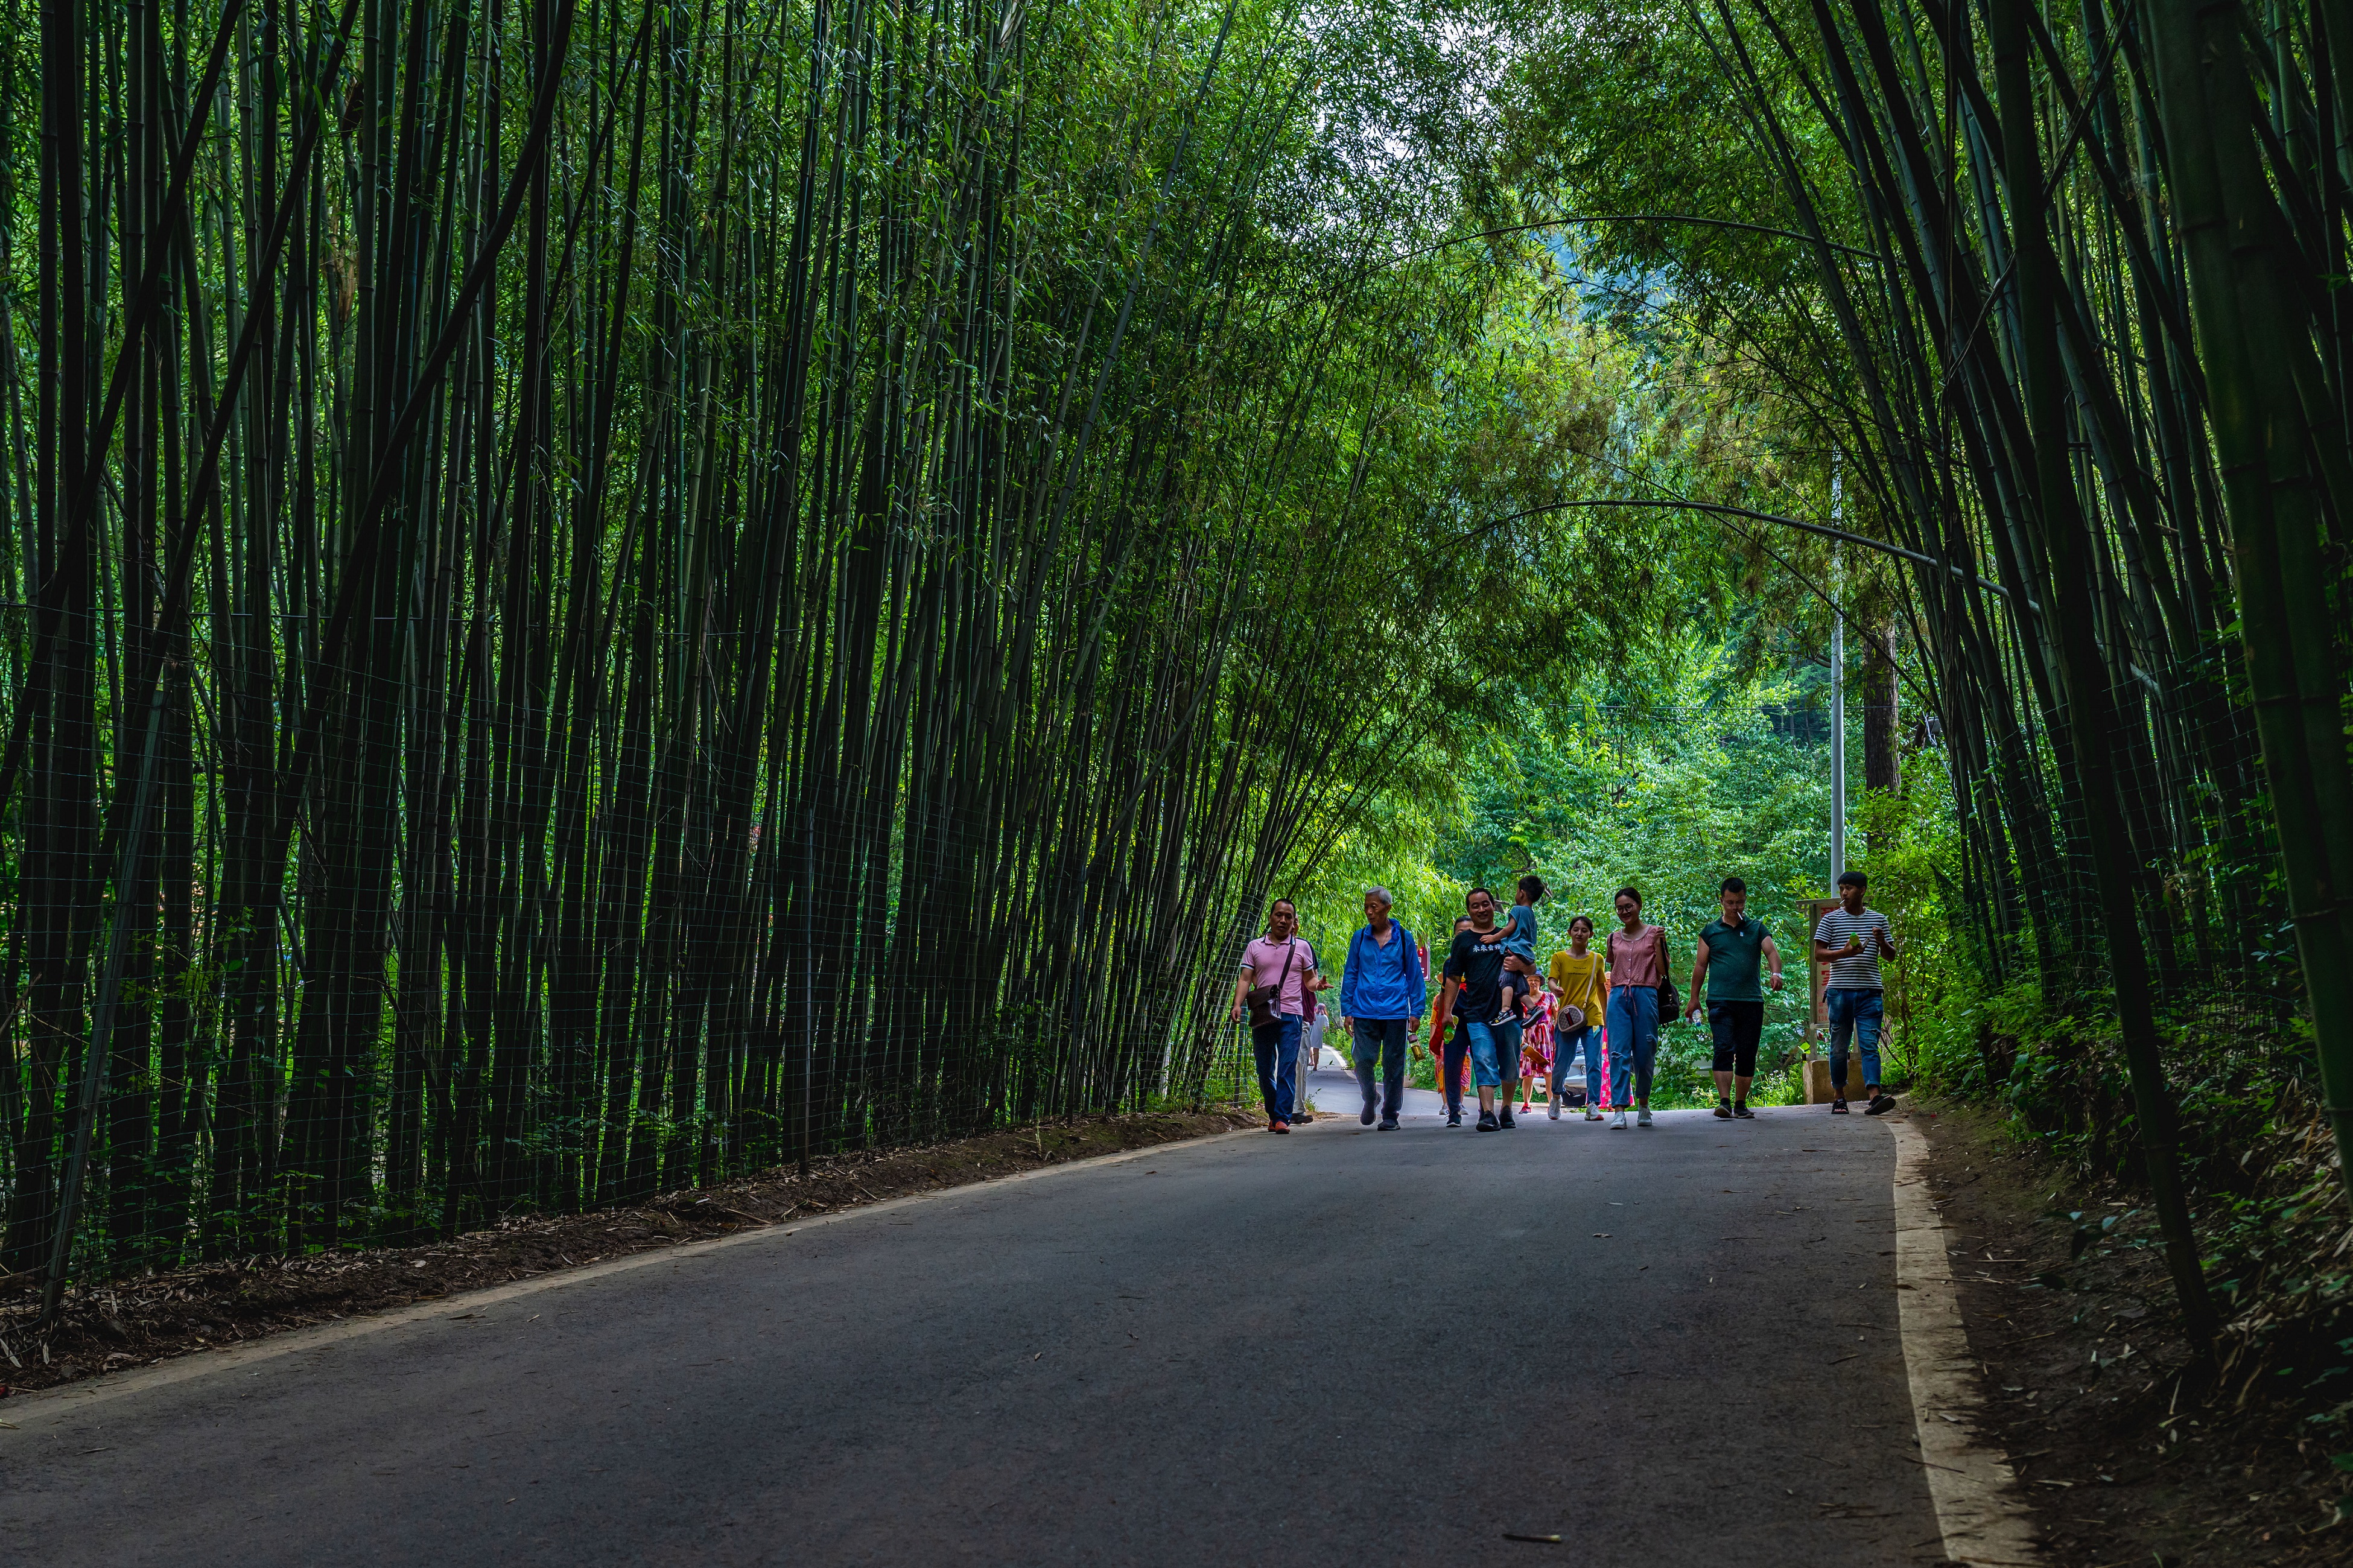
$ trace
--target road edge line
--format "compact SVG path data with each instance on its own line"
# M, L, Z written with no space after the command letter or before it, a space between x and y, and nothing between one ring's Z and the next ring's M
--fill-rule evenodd
M809 1230L933 1201L1203 1146L1262 1132L1262 1129L1249 1127L1041 1166L997 1177L895 1197L798 1219L782 1220L674 1247L661 1247L400 1307L370 1315L290 1330L243 1345L180 1355L160 1364L21 1395L0 1411L30 1421L45 1416L67 1416L129 1394L157 1389L438 1318L452 1318L562 1286L576 1284L762 1240L777 1240Z
M1907 1121L1890 1121L1898 1151L1894 1183L1899 1322L1923 1468L1949 1562L2004 1568L2044 1562L2031 1512L2003 1447L1982 1430L1978 1416L1984 1399L1978 1362L1970 1351L1940 1215L1928 1196L1926 1165L1931 1150L1926 1135Z

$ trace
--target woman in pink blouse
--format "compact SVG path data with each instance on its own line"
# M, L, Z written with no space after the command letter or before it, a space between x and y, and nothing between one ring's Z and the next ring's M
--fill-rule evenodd
M1641 921L1641 894L1630 884L1620 889L1614 900L1621 928L1609 933L1605 952L1609 989L1607 1018L1613 1131L1626 1128L1630 1082L1639 1109L1638 1126L1652 1126L1650 1101L1660 1019L1658 988L1672 970L1664 930Z

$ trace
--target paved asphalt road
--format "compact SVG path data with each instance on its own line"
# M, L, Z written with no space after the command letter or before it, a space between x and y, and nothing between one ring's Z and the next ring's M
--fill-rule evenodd
M1362 1104L1360 1085L1352 1074L1339 1069L1319 1069L1308 1074L1308 1102L1311 1110L1322 1114L1345 1114L1353 1119ZM1404 1090L1402 1110L1408 1117L1443 1116L1444 1104L1440 1093L1409 1087Z
M1252 1133L944 1195L532 1292L459 1319L465 1309L82 1405L83 1394L11 1402L0 1439L0 1542L13 1563L696 1563L1882 1564L1942 1561L1937 1527L1917 1465L1894 1290L1890 1135L1876 1121L1771 1110L1751 1124L1671 1112L1649 1131L1533 1119L1508 1134L1451 1131L1419 1117L1393 1134L1328 1118L1285 1139ZM1504 1533L1563 1534L1565 1546L1514 1543Z

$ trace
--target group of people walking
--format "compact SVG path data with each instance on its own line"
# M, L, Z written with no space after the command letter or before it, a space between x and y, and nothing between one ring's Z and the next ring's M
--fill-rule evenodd
M1597 952L1594 921L1580 913L1569 921L1567 946L1537 969L1535 907L1547 896L1544 881L1522 877L1507 910L1487 887L1472 888L1446 952L1434 1014L1430 1008L1429 953L1393 915L1393 895L1378 885L1364 893L1365 924L1353 934L1340 974L1339 1026L1351 1038L1364 1123L1389 1131L1399 1126L1409 1049L1426 1014L1434 1019L1430 1043L1452 1128L1461 1125L1465 1058L1477 1089L1479 1131L1514 1128L1512 1100L1525 1072L1548 1079L1547 1116L1559 1120L1567 1068L1581 1055L1587 1078L1584 1120L1600 1121L1605 1058L1613 1129L1652 1126L1651 1099L1661 1022L1679 1010L1710 1028L1718 1119L1753 1119L1748 1100L1764 1024L1765 987L1784 988L1783 959L1767 927L1746 913L1746 884L1736 876L1719 884L1719 916L1699 932L1687 992L1679 997L1667 931L1644 921L1640 889L1622 886L1613 898L1618 922ZM1280 898L1271 906L1266 932L1245 946L1230 1006L1234 1022L1249 1016L1260 1088L1273 1133L1304 1118L1301 1031L1331 984L1298 928L1295 905ZM1839 903L1818 921L1810 943L1812 962L1829 966L1826 997L1833 1115L1851 1112L1843 1089L1850 1044L1859 1048L1868 1115L1883 1114L1896 1103L1882 1088L1879 1045L1883 1011L1880 962L1899 957L1887 921L1866 904L1867 875L1849 870L1838 878ZM1531 1026L1549 1035L1549 1051L1524 1047Z

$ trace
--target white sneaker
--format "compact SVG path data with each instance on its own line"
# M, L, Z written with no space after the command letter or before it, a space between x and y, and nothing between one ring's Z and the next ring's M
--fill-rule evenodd
M1628 1125L1626 1112L1621 1109L1617 1110L1611 1124L1612 1130L1624 1130Z
M1639 1126L1648 1127L1652 1125L1652 1116L1650 1109L1644 1108L1639 1110L1637 1121Z
M1547 1108L1547 1119L1553 1121L1560 1120L1558 1103L1555 1101L1548 1101Z
M1602 1112L1589 1108L1585 1111L1584 1120L1588 1121L1599 1121L1603 1120Z

